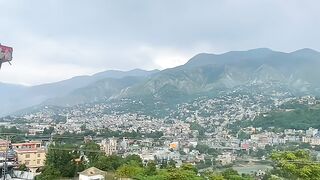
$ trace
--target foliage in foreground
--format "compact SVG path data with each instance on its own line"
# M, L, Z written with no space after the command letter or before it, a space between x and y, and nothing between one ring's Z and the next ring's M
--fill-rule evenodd
M230 179L241 180L248 180L252 178L240 175L236 171L229 169L221 173L207 172L200 175L196 167L190 164L185 164L178 168L176 168L174 161L164 161L160 163L157 161L150 161L143 165L142 159L137 155L130 155L124 158L116 155L106 156L99 151L99 146L93 143L88 143L81 147L88 159L88 162L84 161L76 162L75 159L79 159L80 155L80 150L73 150L78 148L68 145L51 145L48 150L45 166L41 174L36 177L37 180L50 180L62 178L71 178L77 176L78 172L82 172L85 168L96 167L104 171L115 172L115 175L120 178L131 178L139 180L205 180L203 179L216 180Z
M320 179L320 164L312 160L311 156L310 155L307 151L299 150L297 151L291 151L277 152L273 153L271 157L274 162L276 163L276 167L273 173L279 175L279 176L284 178L293 180L297 179L314 180Z
M180 167L177 168L174 161L161 161L150 161L144 164L138 155L130 155L124 158L116 155L106 156L99 151L99 146L93 143L88 143L81 147L89 161L74 161L80 158L80 151L70 145L51 145L48 150L45 166L40 175L36 177L36 179L45 180L64 178L71 178L77 176L78 173L89 167L96 167L104 171L115 172L115 176L119 178L130 178L138 180L250 180L254 178L246 174L241 175L236 171L232 169L227 169L222 172L205 172L199 173L196 167L190 164L184 164ZM320 164L314 161L308 151L298 150L296 151L280 151L272 153L271 158L275 165L273 170L266 175L264 179L272 180L281 178L293 180L303 179L310 180L320 179Z

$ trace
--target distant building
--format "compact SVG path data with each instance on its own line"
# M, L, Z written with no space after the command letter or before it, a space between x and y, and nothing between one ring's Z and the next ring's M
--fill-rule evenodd
M311 137L315 136L318 132L318 129L315 129L311 127L307 130L306 131L306 136Z
M285 135L294 135L296 132L296 130L294 129L285 129L284 132Z
M84 139L84 143L88 143L92 141L93 140L92 136L88 135L90 136L85 136Z
M12 141L8 141L6 140L0 139L0 152L5 152L8 146L11 142Z
M186 147L184 147L183 149L183 153L184 151L187 155L190 151L190 148Z
M170 142L169 148L174 150L178 150L179 148L179 142L172 142L171 144Z
M241 149L244 149L248 151L250 147L250 144L248 143L241 143Z
M117 139L115 138L111 138L107 139L102 140L101 144L100 142L100 147L102 151L104 151L106 155L118 154L117 153L117 145L118 147Z
M43 129L39 129L36 128L32 129L28 129L28 134L31 135L41 134L45 131Z
M221 165L226 165L231 164L234 160L235 162L236 157L230 153L223 153L222 155L218 155L217 160Z
M124 151L127 151L128 147L128 141L124 136L123 139L120 143L120 149Z
M266 172L262 170L259 170L255 173L257 177L261 177L265 176Z
M320 137L314 136L316 137L302 137L302 142L306 143L310 143L312 145L320 145Z

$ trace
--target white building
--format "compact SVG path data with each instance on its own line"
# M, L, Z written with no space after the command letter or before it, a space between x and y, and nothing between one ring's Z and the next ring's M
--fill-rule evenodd
M306 136L312 137L316 135L318 133L318 129L315 129L311 127L307 130L306 131Z
M115 138L111 138L107 139L102 140L101 144L100 142L100 147L102 151L104 151L106 155L118 154L117 153L117 145L118 147L117 139Z
M234 160L235 162L236 157L232 154L228 152L223 153L222 155L218 155L217 160L221 165L226 165L231 164Z
M92 168L89 168L79 173L79 180L105 180L106 178L107 173L106 172L94 167L90 167Z
M121 150L125 150L125 152L128 148L128 141L124 136L123 139L120 143L120 148Z

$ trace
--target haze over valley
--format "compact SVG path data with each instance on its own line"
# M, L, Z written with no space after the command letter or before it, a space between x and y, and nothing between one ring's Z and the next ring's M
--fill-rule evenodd
M125 98L129 98L133 100L144 101L146 98L151 104L159 102L169 107L174 106L180 103L184 103L202 96L216 96L222 91L231 91L236 88L240 88L243 86L251 86L255 88L269 84L274 91L285 90L292 96L313 95L319 95L320 80L316 77L320 76L319 72L317 68L320 64L320 53L311 49L303 49L288 53L279 52L264 48L245 51L233 51L222 54L199 54L190 59L186 64L169 69L148 71L137 69L129 71L115 71L111 70L95 74L91 76L79 76L59 82L33 86L27 86L8 84L1 84L1 98L3 103L0 105L2 110L1 115L8 115L27 108L37 106L52 105L65 107L88 103L105 103L119 101ZM271 89L269 93L274 93Z
M320 180L320 33L319 14L320 1L280 0L206 0L198 1L182 0L140 1L124 0L28 0L0 0L1 13L0 20L0 179L47 180L65 179L82 180L294 180Z

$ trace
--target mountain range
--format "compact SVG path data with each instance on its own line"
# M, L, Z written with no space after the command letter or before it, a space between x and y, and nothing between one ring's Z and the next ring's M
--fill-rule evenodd
M83 88L88 86L88 88L92 87L96 82L100 86L99 81L103 81L107 82L109 78L110 81L123 78L128 77L129 81L130 77L138 77L142 78L158 72L158 70L148 71L143 70L139 69L135 69L130 71L121 71L111 70L103 72L98 73L91 76L79 76L69 79L57 82L33 86L29 87L29 86L16 85L10 84L0 83L0 97L1 101L0 108L0 115L6 115L19 110L47 102L50 102L50 99L57 98L57 100L63 97L67 96L71 96L79 90ZM69 104L75 104L74 102Z
M173 68L167 69L160 71L158 70L148 71L137 69L130 71L107 71L95 74L91 76L80 76L59 82L28 87L24 86L0 83L1 110L0 115L6 115L28 107L39 105L71 106L84 103L105 102L117 100L125 98L140 99L149 99L151 104L161 101L171 104L180 103L204 95L213 95L221 91L245 85L272 83L277 84L277 89L279 84L285 87L298 96L304 94L320 95L320 72L317 67L320 67L320 52L310 49L303 49L288 53L275 51L265 48L259 48L246 51L233 51L222 54L211 54L203 53L193 56L186 64Z

